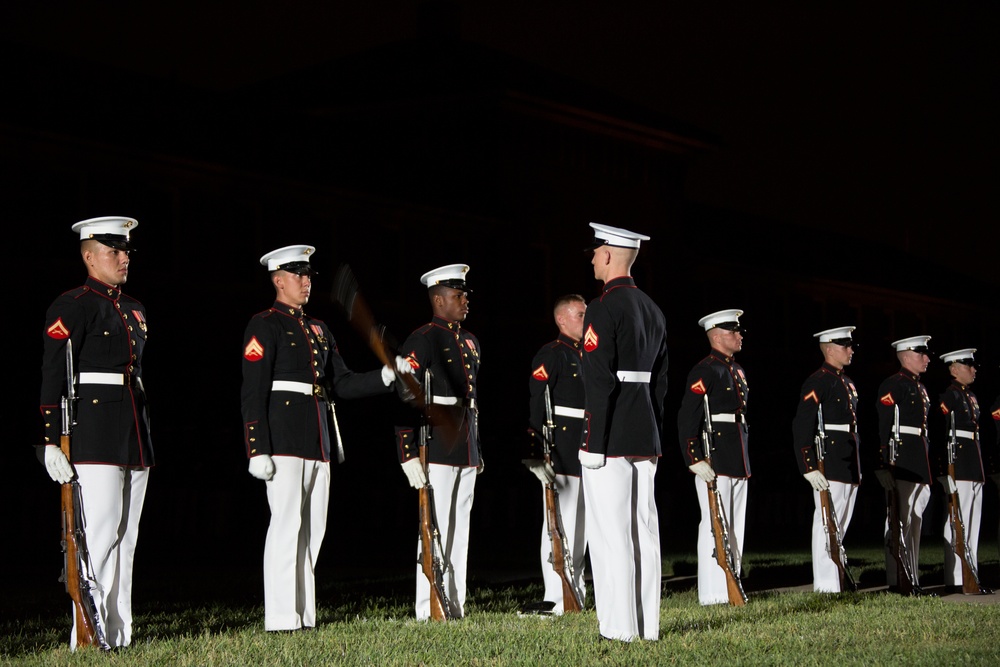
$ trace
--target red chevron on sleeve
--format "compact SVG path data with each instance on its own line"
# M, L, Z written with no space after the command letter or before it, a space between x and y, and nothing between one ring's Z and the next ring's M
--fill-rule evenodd
M894 405L894 401L891 393L888 393L879 399L882 404L888 406Z
M807 394L803 398L803 402L807 401L811 399L814 403L818 404L819 403L817 394L814 389Z
M548 379L549 375L546 370L544 364L542 364L536 369L532 372L532 377L537 380L544 381Z
M704 395L707 391L702 379L699 379L698 381L690 386L690 390L694 393Z
M69 338L70 332L67 327L63 323L60 317L59 319L47 328L46 332L48 336L54 339L60 340Z
M244 354L243 355L245 359L251 362L255 362L264 358L264 348L254 336L247 344L244 350Z

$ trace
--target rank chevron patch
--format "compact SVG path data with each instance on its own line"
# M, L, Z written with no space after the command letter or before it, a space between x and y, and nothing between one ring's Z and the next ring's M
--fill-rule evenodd
M587 330L584 335L584 348L587 352L591 352L598 348L599 338L594 330L592 325L589 325Z
M888 393L879 399L882 404L889 406L894 405L894 401L891 393Z
M707 391L706 387L704 384L702 379L699 379L698 381L690 386L690 390L694 393L704 395Z
M60 318L46 329L47 335L54 339L60 340L69 338L70 332Z
M548 379L549 375L546 370L544 364L542 364L536 369L532 372L532 377L537 380L544 381Z
M255 362L264 358L264 349L254 335L247 344L244 350L244 358L251 362Z
M814 401L817 405L819 403L817 393L813 390L803 397L803 402L810 400Z

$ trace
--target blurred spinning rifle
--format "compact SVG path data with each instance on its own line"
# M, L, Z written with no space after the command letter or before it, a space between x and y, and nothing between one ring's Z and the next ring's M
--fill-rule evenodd
M575 570L571 553L561 517L555 480L544 485L545 506L547 529L551 544L550 562L561 580L563 595L563 610L568 613L582 611L583 602L575 585ZM542 427L544 458L547 465L551 466L551 450L554 445L554 434L555 426L549 386L546 385L544 398L545 402L546 420Z
M369 346L379 360L394 371L397 381L403 383L402 397L422 411L422 420L419 435L420 462L427 478L427 449L432 430L436 428L445 440L445 447L454 446L458 438L459 426L445 406L434 404L430 369L425 370L423 386L412 374L400 374L395 365L395 345L388 342L386 328L377 322L360 292L358 283L349 265L339 267L334 279L332 298L344 307L348 319L359 333L367 340ZM433 489L428 481L418 492L421 551L420 562L423 573L427 578L431 588L431 619L443 621L454 618L444 587L445 559L434 509Z
M819 491L823 524L827 535L826 550L838 569L840 591L850 590L857 591L857 585L848 566L845 548L830 489ZM822 405L818 405L817 432L815 439L815 445L818 470L825 476L825 441L826 437Z
M955 491L948 493L949 520L952 528L953 536L952 546L955 554L961 563L962 577L962 592L967 595L988 594L989 592L981 586L976 567L969 546L962 516L959 495L956 487ZM947 446L948 464L948 476L955 481L955 462L957 455L957 434L954 410L950 414L950 428Z
M92 590L97 585L89 574L89 555L82 523L83 508L80 485L75 477L69 482L61 485L62 549L64 557L64 566L60 581L64 582L67 591L73 603L76 632L76 647L95 646L104 651L110 651ZM62 425L60 441L60 447L67 460L71 461L71 448L72 430L75 425L75 403L77 399L74 382L72 339L66 339L66 359L67 393L61 399Z
M715 479L707 483L709 510L714 541L714 553L717 563L725 572L729 604L735 606L745 606L747 599L738 572L737 554L732 544L729 526ZM714 448L712 423L708 397L706 393L703 397L704 411L704 424L702 434L705 460L711 467L711 453Z
M897 585L900 593L906 595L919 591L910 562L910 555L903 536L903 526L899 511L900 500L895 472L895 468L900 441L899 406L894 404L894 422L892 432L888 444L889 469L892 474L893 482L893 489L886 492L889 530L889 551L897 566Z

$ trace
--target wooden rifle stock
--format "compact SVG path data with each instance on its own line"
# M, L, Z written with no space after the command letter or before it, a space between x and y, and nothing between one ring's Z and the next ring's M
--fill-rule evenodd
M857 585L847 565L846 551L843 545L842 537L831 493L828 488L819 492L822 516L828 539L827 550L838 570L839 586L841 592L846 590L857 591ZM825 427L823 417L822 405L818 405L817 419L818 428L816 438L817 469L826 478L825 463Z
M561 579L563 596L563 611L567 613L582 611L583 603L571 578L572 571L572 558L569 551L565 546L566 538L560 522L557 494L553 483L545 485L545 501L547 526L551 544L551 564Z
M961 511L960 499L957 489L948 494L949 518L953 532L953 548L955 555L961 562L962 580L962 592L966 595L984 594L989 592L982 587L970 552ZM948 476L955 481L955 463L957 439L954 411L951 415L951 431L948 446Z
M67 591L73 603L76 632L76 647L96 646L105 651L110 650L105 637L87 576L87 563L88 555L84 531L80 523L82 512L82 502L79 483L75 478L61 486L61 504L62 526L61 546L64 553L64 570L62 577ZM61 402L62 427L59 447L67 460L71 461L71 435L75 420L73 414L76 399L74 380L72 340L68 339L66 343L66 360L67 392Z
M421 564L423 573L430 585L430 614L432 620L441 621L449 620L452 616L449 603L444 588L442 554L438 554L439 536L434 514L433 491L429 483L418 490L419 502L421 553ZM426 448L421 446L420 453L421 462L426 472Z
M107 648L96 618L94 602L81 570L80 561L83 551L80 547L83 535L82 527L77 524L78 512L76 507L79 484L75 480L61 485L62 541L65 569L63 575L67 592L73 602L76 630L76 644L78 648L96 645L103 650ZM61 438L61 450L69 457L69 436L64 434Z
M889 461L889 469L892 474L893 482L893 489L887 491L887 521L889 525L889 551L897 566L897 586L901 594L909 595L919 590L910 562L909 552L902 534L902 522L899 512L899 498L898 487L895 472L895 464L898 453L900 427L898 405L894 405L894 421L892 434L888 443Z
M716 480L707 483L709 510L715 547L715 557L718 564L725 572L729 604L735 606L745 606L747 598L736 570L734 554L730 542L730 536L719 493ZM705 423L703 432L704 454L705 461L710 465L712 459L711 452L713 447L711 417L708 398L707 394L703 395L704 418Z
M583 610L583 603L573 582L574 575L573 561L561 520L558 501L558 494L554 481L544 486L544 494L547 528L551 546L551 564L561 580L563 595L563 610L566 614ZM546 421L543 428L544 461L551 466L551 449L554 444L553 437L554 427L552 404L549 388L546 384L544 398L546 413Z

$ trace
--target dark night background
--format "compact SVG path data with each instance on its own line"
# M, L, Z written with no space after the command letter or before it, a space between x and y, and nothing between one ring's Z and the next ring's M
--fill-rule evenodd
M542 506L536 480L519 465L531 356L556 334L550 304L563 293L598 294L584 247L591 219L649 234L633 272L639 285L659 303L669 321L671 384L657 491L664 551L693 553L697 513L693 484L679 454L674 420L685 375L708 349L697 319L718 309L742 308L748 333L739 359L750 382L751 478L746 551L808 546L811 498L791 456L790 427L799 385L822 361L811 334L850 323L860 344L849 372L859 387L864 473L873 465L877 384L898 368L890 341L926 333L936 354L976 346L985 445L996 442L987 411L1000 391L997 291L997 6L984 2L881 3L861 9L804 6L707 8L700 3L513 1L496 4L399 1L374 3L101 3L46 2L0 8L0 207L13 263L4 340L10 380L1 415L9 433L0 495L7 525L5 561L37 595L61 602L58 494L30 447L41 440L37 403L43 315L52 298L85 278L70 224L89 217L126 214L139 220L128 292L145 303L151 328L144 373L151 400L157 465L151 476L136 561L137 599L161 565L205 583L207 596L239 584L256 596L268 511L263 486L246 472L239 404L241 340L246 321L274 298L259 256L284 244L315 244L318 276L308 311L330 322L349 365L363 371L378 364L328 294L338 264L350 263L377 318L400 340L430 316L420 274L444 263L467 262L474 291L468 325L484 347L480 392L486 473L477 481L470 560L473 594L477 577L536 572ZM321 580L368 570L412 572L417 500L397 465L392 438L393 398L340 403L348 462L334 470L329 529L318 569ZM846 545L877 542L885 513L881 490L867 474ZM983 538L997 535L997 488L988 483ZM924 380L933 398L946 387L948 375L936 355ZM939 536L942 517L938 488L924 524L928 537Z

